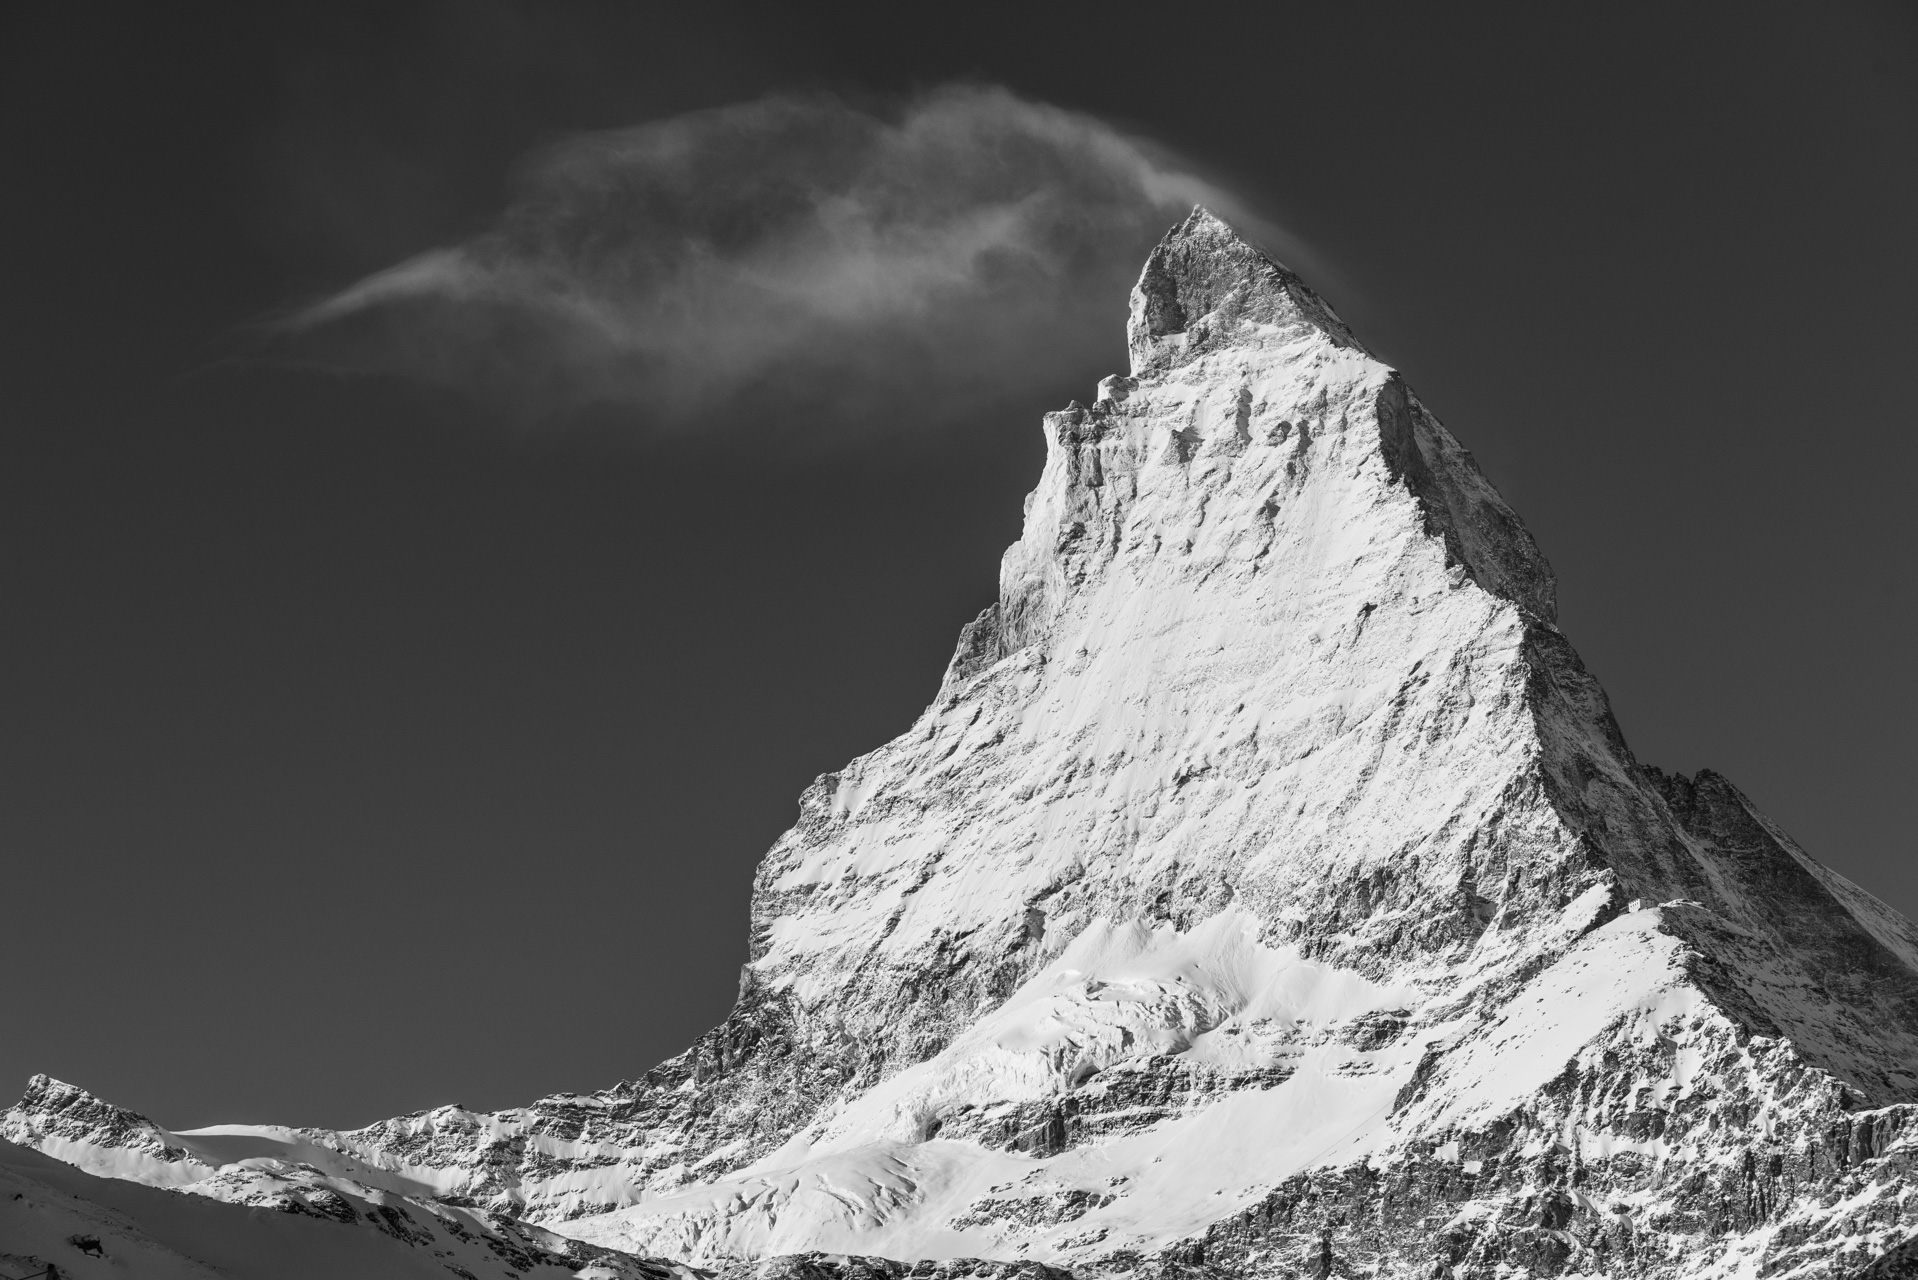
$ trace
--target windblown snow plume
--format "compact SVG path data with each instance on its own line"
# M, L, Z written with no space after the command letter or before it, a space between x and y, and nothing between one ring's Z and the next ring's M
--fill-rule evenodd
M1158 150L1088 116L1021 99L994 87L943 88L891 112L870 112L829 97L772 97L570 140L528 164L519 198L490 231L465 244L424 252L304 310L290 323L302 353L338 368L403 373L507 403L534 417L603 401L637 408L653 426L683 424L723 408L763 410L775 425L856 419L939 424L1101 353L1110 331L1092 320L1120 307L1138 259L1172 213L1199 201L1233 203Z

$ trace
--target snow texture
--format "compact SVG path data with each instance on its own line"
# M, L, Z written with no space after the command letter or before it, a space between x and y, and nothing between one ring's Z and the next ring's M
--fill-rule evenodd
M600 1246L741 1274L787 1275L918 1274L1074 1274L1694 1277L1914 1274L1918 1215L1909 1174L1918 1143L1918 930L1805 854L1717 774L1675 778L1638 763L1557 623L1546 561L1461 445L1301 280L1198 209L1153 251L1131 300L1130 372L1044 420L1048 457L992 606L966 627L935 702L903 735L812 786L755 881L750 960L733 1014L683 1055L613 1089L486 1115L447 1107L344 1133L233 1126L175 1135L43 1077L5 1120L4 1136L90 1171L250 1204L330 1190L515 1216Z

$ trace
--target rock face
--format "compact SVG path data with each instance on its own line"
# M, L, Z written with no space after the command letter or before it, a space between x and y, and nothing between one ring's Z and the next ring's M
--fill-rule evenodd
M815 783L756 878L750 964L727 1022L636 1082L487 1116L446 1108L347 1133L270 1130L309 1170L527 1218L590 1242L747 1275L1187 1274L1239 1276L1906 1274L1918 1252L1918 929L1802 852L1720 776L1671 777L1635 762L1597 685L1554 623L1554 582L1537 547L1455 438L1299 279L1199 209L1154 249L1131 300L1131 372L1044 421L1049 457L991 607L965 629L936 701L903 736ZM110 1151L132 1177L190 1183L227 1174L207 1142L266 1129L167 1135L142 1121L51 1104L48 1084L8 1115L5 1136L81 1163Z

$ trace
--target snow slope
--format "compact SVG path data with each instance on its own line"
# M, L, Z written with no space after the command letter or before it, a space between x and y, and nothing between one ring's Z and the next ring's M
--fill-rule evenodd
M275 1194L264 1173L422 1196L524 1216L591 1242L719 1266L797 1252L1044 1261L1088 1274L1183 1270L1218 1275L1801 1274L1861 1271L1918 1233L1906 1175L1918 1074L1918 931L1810 858L1716 774L1676 778L1639 765L1555 620L1553 579L1539 550L1454 437L1301 281L1200 209L1154 249L1131 300L1131 371L1044 421L1048 458L990 608L966 628L934 704L902 736L816 782L758 872L741 998L725 1024L635 1082L487 1116L446 1108L343 1133L238 1128L172 1135L43 1081L6 1117L6 1136L100 1170L241 1200Z
M0 1141L0 1274L37 1274L51 1264L72 1280L318 1280L496 1279L691 1280L692 1271L572 1246L548 1233L494 1222L472 1213L378 1197L370 1202L343 1195L296 1212L241 1207L112 1177L97 1177L27 1148Z

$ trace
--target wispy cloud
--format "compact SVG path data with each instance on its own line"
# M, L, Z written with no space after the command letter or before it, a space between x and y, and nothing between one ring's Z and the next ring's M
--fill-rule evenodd
M681 427L747 410L797 424L946 422L1094 352L1118 349L1123 295L1151 242L1194 202L1243 218L1234 201L1161 149L1092 118L986 87L948 87L880 112L827 97L774 97L567 140L527 164L519 197L484 235L401 262L298 312L284 326L305 357L342 369L400 373L470 392L535 419L607 402L658 428Z

